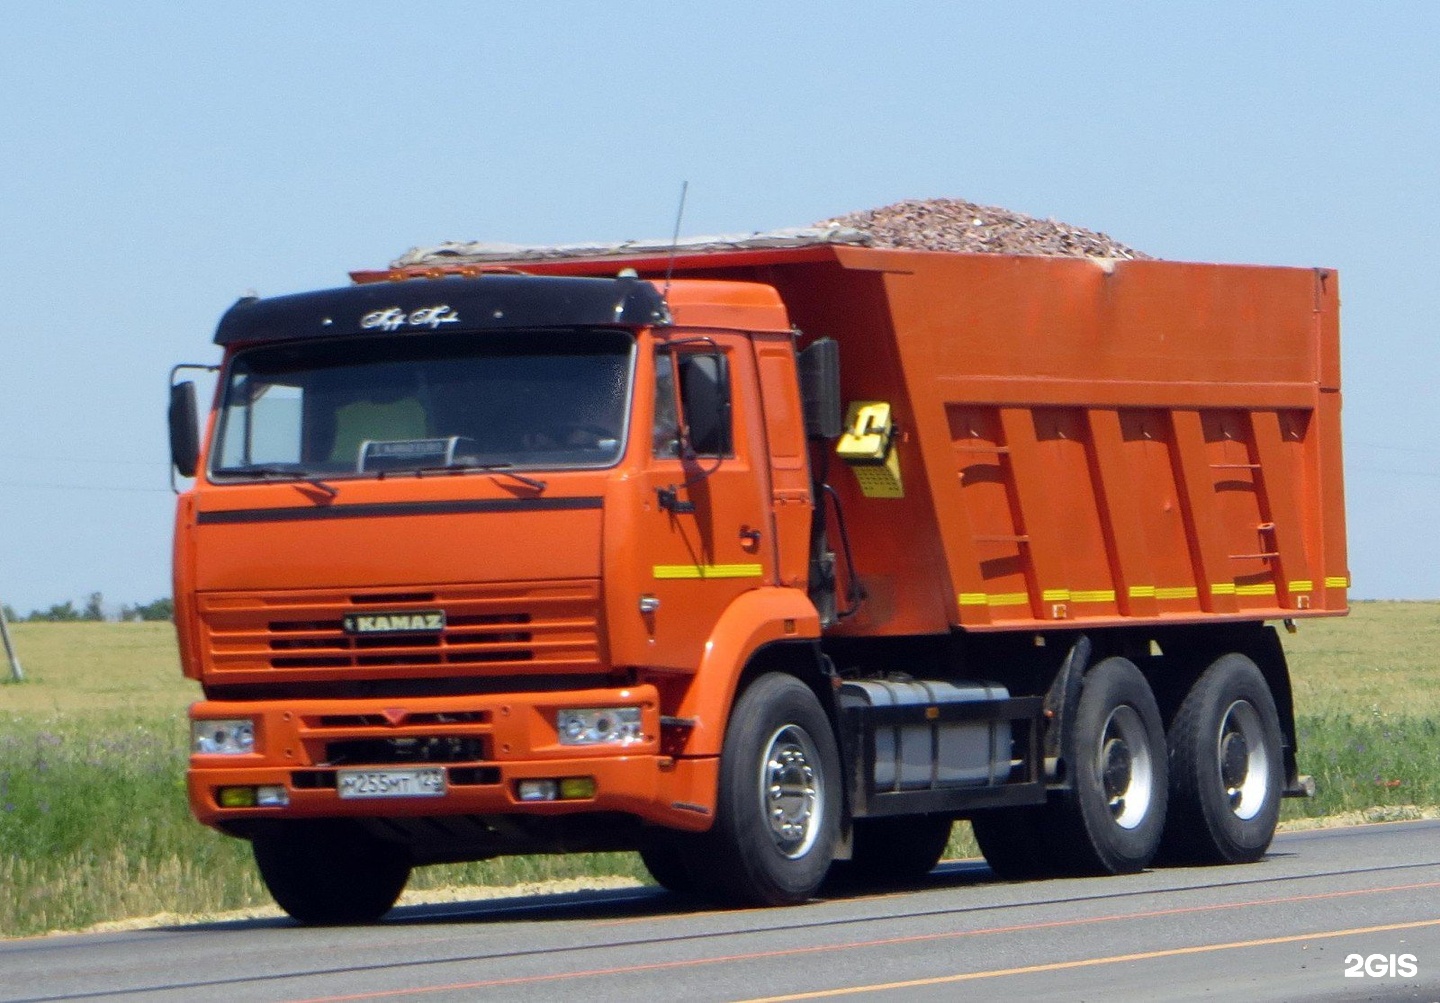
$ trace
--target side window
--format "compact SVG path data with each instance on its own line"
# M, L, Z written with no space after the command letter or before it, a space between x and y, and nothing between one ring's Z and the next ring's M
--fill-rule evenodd
M303 409L303 391L301 387L257 380L242 376L237 382L238 392L232 392L233 401L227 411L225 422L232 430L226 435L221 467L230 467L300 462L301 458L301 428Z
M676 408L676 388L670 353L662 351L656 355L655 417L653 431L653 454L657 457L679 457L681 453L681 436L678 410L683 410L690 445L697 457L733 457L730 392L728 364L725 354L718 352L687 352L679 354L679 388L681 408Z

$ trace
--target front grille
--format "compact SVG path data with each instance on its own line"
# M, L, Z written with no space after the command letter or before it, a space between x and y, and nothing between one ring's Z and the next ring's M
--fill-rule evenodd
M457 736L433 736L425 737L370 738L331 741L325 744L325 762L330 765L380 765L430 763L468 763L487 759L484 738Z
M434 665L533 660L534 633L527 631L498 631L487 629L497 625L530 624L532 616L528 613L457 616L449 620L444 634L386 635L354 635L345 633L341 620L311 621L275 620L268 623L270 650L286 654L272 656L271 665L277 668L301 668L343 666L387 666L409 664Z
M206 594L199 597L212 683L259 682L281 669L292 679L379 678L422 675L595 673L601 667L598 582L588 581L531 586L474 586L437 589L432 592L393 592L368 594L307 592L248 595ZM445 628L436 633L351 634L342 625L348 614L445 612Z

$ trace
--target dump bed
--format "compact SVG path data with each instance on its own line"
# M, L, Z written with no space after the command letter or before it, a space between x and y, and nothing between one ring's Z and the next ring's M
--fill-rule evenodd
M841 496L857 567L869 596L862 613L838 628L847 633L940 632L952 626L983 630L1216 619L1272 619L1345 612L1347 584L1341 468L1337 277L1330 270L886 250L830 245L680 254L673 263L673 277L727 278L773 285L807 340L826 335L840 342L845 400L886 402L893 408L902 497L867 497L854 473L832 457L828 477ZM649 253L586 259L526 261L518 266L538 273L613 274L622 266L663 277L669 256Z

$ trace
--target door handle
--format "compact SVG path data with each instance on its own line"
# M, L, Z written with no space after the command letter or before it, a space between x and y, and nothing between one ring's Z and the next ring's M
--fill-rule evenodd
M694 502L682 500L678 497L679 489L673 485L665 488L657 488L658 505L662 509L679 514L695 513L695 508Z

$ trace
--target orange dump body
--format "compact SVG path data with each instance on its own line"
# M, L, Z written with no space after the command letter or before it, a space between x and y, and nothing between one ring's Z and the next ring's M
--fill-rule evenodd
M869 597L858 614L832 628L836 634L892 635L1132 624L1276 619L1345 612L1347 585L1341 468L1337 276L1329 270L1066 258L969 255L819 246L681 256L673 264L675 279L702 277L762 283L777 289L794 324L808 337L832 337L840 343L843 398L892 404L902 497L865 497L856 478L833 459L829 479L842 498L857 571ZM623 267L657 278L672 264L662 256L519 264L536 273L609 275Z

